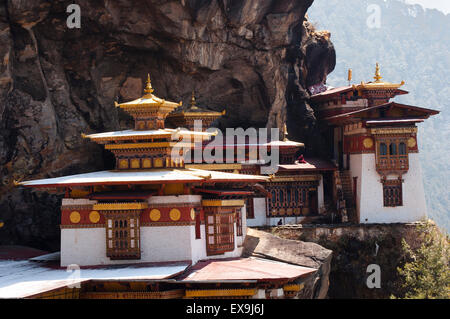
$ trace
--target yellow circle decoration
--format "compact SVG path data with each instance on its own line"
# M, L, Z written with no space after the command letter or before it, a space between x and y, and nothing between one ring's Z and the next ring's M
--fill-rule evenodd
M91 211L89 215L89 220L93 223L97 223L100 219L100 214L96 211Z
M416 145L416 139L412 137L408 139L407 144L409 148L414 148Z
M191 209L190 214L192 220L195 220L195 211L192 207Z
M79 212L75 211L74 211L70 213L70 221L75 224L80 222L81 218L81 216Z
M161 212L157 209L152 209L150 212L150 219L153 221L157 221L159 220L161 216Z
M178 221L179 220L181 216L181 212L177 209L175 208L170 211L169 215L171 219L171 220L176 221Z
M363 144L366 149L372 148L373 144L373 142L372 138L366 138L363 140Z

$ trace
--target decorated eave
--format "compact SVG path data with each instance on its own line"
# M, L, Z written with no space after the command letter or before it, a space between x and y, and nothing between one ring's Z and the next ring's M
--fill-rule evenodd
M174 129L164 128L166 129L149 130L145 131L133 130L129 130L108 132L92 134L88 135L82 134L82 138L87 138L98 143L102 144L110 142L118 141L143 140L148 140L152 141L156 139L178 140L180 136L181 137L187 137L196 138L204 140L209 140L211 137L216 135L216 133L206 132L190 131L180 128Z
M373 91L389 91L392 96L407 94L409 92L399 88L405 84L404 80L399 83L393 83L382 81L379 64L377 62L376 69L374 79L375 81L365 83L365 82L355 85L350 85L336 88L332 88L319 93L315 94L311 96L311 101L318 103L335 99L335 100L339 100L343 95L356 94L361 97L366 93ZM349 82L351 79L349 76Z
M355 111L337 115L323 119L331 125L338 125L354 123L362 121L373 125L377 123L382 124L405 123L415 123L423 121L433 115L439 114L440 112L436 110L391 102L370 107ZM384 118L379 116L379 110L383 110L385 114Z
M136 171L127 170L121 171L103 171L66 176L54 178L26 181L17 183L18 186L42 188L54 188L77 187L93 186L112 185L137 185L182 183L224 183L235 182L254 183L266 181L267 177L262 176L238 174L213 171L208 171L197 169L160 169L162 170Z

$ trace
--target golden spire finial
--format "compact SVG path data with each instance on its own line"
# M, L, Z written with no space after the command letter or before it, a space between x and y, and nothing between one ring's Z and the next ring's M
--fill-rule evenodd
M376 66L376 70L374 80L375 78L375 82L381 82L382 77L381 77L379 64L377 61Z
M144 93L149 94L153 93L154 91L154 89L152 87L149 73L148 72L148 76L145 89L144 88Z
M191 101L191 106L193 106L191 107L196 106L195 92L196 91L192 90Z
M284 124L283 131L283 141L287 141L288 140L287 137L288 135L287 126L288 125Z
M192 90L191 101L191 109L197 109L198 107L196 105L195 92L196 91Z

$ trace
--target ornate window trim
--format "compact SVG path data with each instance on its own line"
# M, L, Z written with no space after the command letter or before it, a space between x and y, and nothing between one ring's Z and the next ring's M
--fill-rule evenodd
M403 192L402 186L403 180L401 178L394 180L390 180L384 179L382 180L383 190L383 206L386 207L396 207L403 206L403 196L402 192Z
M409 163L407 141L407 136L376 136L376 168L377 172L385 176L389 174L396 174L400 175L406 173L409 169Z
M140 227L139 222L141 210L128 210L124 211L120 210L116 210L106 211L108 210L102 212L105 216L106 244L106 255L112 260L125 260L140 259L141 256L140 251Z
M235 209L231 207L205 207L204 211L205 213L206 245L207 253L208 256L215 255L220 255L226 252L233 251L235 246L234 241L234 231L235 213Z

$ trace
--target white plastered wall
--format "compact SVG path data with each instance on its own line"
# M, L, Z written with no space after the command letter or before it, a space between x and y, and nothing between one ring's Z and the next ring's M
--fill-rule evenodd
M325 212L324 192L323 180L323 176L321 174L320 177L319 184L317 190L318 202L318 206L319 214L321 214Z
M395 207L384 207L383 198L383 189L380 175L376 172L375 165L375 154L356 154L350 156L351 168L351 177L358 176L357 197L357 208L359 212L360 219L360 223L405 223L418 221L426 217L426 205L423 184L420 162L418 153L409 153L409 169L407 173L402 176L403 180L402 189L403 205ZM398 176L388 176L388 179L396 179Z
M140 226L140 236L141 258L138 260L112 260L106 256L105 228L101 227L95 228L66 228L61 230L61 266L66 266L70 264L76 264L80 266L109 265L131 263L156 262L190 261L194 264L198 261L204 259L215 259L222 258L239 257L242 252L242 245L245 238L247 224L246 220L245 206L242 210L242 216L243 236L237 236L236 227L234 223L235 231L235 249L231 252L227 252L223 255L207 256L206 249L206 242L205 225L201 224L201 238L196 240L195 233L195 225L177 226ZM179 198L180 196L170 196L168 200L174 202L183 201L196 202L200 197L189 195L189 198ZM160 201L163 198L157 198L153 200Z
M254 218L251 219L247 219L247 226L250 227L254 227L267 225L267 220L266 216L267 212L266 203L266 199L264 198L255 198L253 199L254 211Z
M180 226L140 227L140 236L141 258L138 260L111 260L106 254L105 229L101 227L97 228L67 228L61 230L61 266L66 266L70 264L77 264L81 266L106 265L130 263L184 261L191 260L192 256L191 239L195 239L195 226Z

